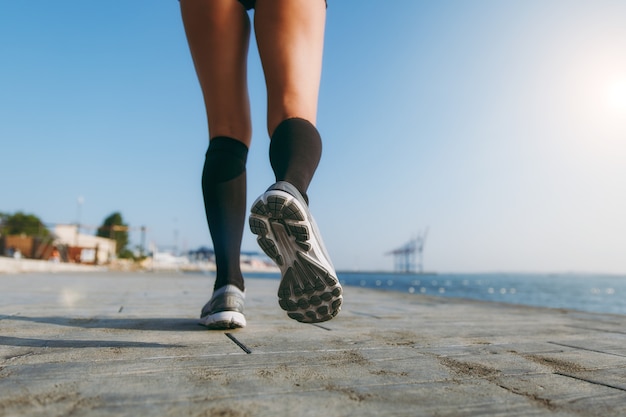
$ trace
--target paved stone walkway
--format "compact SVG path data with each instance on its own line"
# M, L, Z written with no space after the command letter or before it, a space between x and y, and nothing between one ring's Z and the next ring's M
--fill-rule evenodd
M626 316L605 315L431 297L346 287L342 312L335 320L317 325L306 325L290 320L276 304L277 280L251 279L247 280L247 329L228 332L208 331L197 325L195 319L210 294L212 278L200 275L139 273L0 274L0 416L454 416L626 416Z

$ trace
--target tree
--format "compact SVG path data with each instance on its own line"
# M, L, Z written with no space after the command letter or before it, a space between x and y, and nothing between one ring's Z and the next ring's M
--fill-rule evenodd
M114 212L105 219L102 225L97 230L97 236L112 239L116 241L116 255L125 255L129 252L126 248L129 242L128 233L128 226L123 223L122 215L118 212Z
M4 236L11 235L21 235L23 234L27 236L38 237L46 237L50 235L49 231L38 217L32 214L26 214L20 211L11 215L4 213L0 213L0 234Z

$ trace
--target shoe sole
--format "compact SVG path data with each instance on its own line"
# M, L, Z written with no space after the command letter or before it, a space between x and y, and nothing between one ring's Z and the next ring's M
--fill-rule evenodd
M278 289L279 305L292 319L305 323L315 323L329 320L336 316L340 310L342 302L342 289L330 261L324 253L323 244L317 235L315 224L307 209L292 194L279 190L269 190L254 202L249 221L251 231L257 236L257 241L262 250L277 264L281 271L282 278Z
M222 311L224 312L219 312L203 317L199 321L200 324L212 330L226 330L246 327L246 319L242 313L231 311Z

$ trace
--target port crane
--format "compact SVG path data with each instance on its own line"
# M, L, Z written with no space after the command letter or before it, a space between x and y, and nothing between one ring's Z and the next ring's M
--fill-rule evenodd
M386 253L386 255L394 255L394 268L395 272L406 273L423 273L423 252L428 232L428 228L426 228L424 232L419 232L417 235L402 246L396 249Z

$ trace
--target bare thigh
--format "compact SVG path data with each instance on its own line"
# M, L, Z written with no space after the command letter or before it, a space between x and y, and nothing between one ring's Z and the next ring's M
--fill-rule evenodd
M245 9L239 2L231 0L213 0L209 1L189 0L180 0L181 12L191 53L202 90L205 104L210 138L218 136L227 136L241 141L249 146L251 138L250 108L247 84L247 60L250 31L250 21Z
M326 4L324 0L256 0L255 29L258 47L266 79L268 100L268 131L270 136L278 124L287 118L298 117L305 119L315 124L316 120L319 88L321 75L326 11Z

